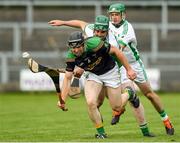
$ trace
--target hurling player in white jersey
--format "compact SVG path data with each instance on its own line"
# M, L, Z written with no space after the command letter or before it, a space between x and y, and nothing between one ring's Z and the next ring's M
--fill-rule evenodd
M106 40L112 45L116 47L120 47L119 46L116 40L116 39L113 34L109 31L109 20L106 16L100 15L96 17L95 24L90 24L80 20L72 20L68 21L58 20L53 20L49 22L50 25L55 26L64 26L62 25L69 26L79 28L81 28L84 32L86 36L86 37L90 37L94 35L98 36L105 40ZM144 109L143 105L139 102L139 98L136 98L136 100L129 102L132 104L129 104L133 107L133 111L135 116L137 120L141 130L144 136L153 137L153 136L149 131L146 120L145 121ZM125 109L120 112L114 111L113 112L113 118L111 123L112 125L117 123L118 121L119 123L119 116L123 113ZM104 98L105 96L101 95L103 96L98 96L100 97L98 101L99 103L98 107L100 107L103 103ZM82 74L82 70L78 69L77 72L78 74ZM101 94L104 94L104 90L102 90ZM121 67L121 65L119 62L119 66Z
M118 43L120 45L121 49L125 55L127 57L128 61L136 72L137 73L137 77L134 81L138 87L139 87L142 92L151 102L155 108L156 110L160 115L163 121L166 131L167 135L173 135L174 133L174 129L166 112L165 111L160 99L158 95L152 90L148 80L147 77L142 60L140 58L139 53L137 49L137 42L134 30L131 24L126 20L125 5L121 3L111 4L108 10L109 17L110 19L110 23L109 27L111 32L113 33L114 37ZM131 85L129 84L133 84L132 81L128 80L126 75L125 70L122 66L121 68L121 75L122 73L121 81L124 87L129 86Z

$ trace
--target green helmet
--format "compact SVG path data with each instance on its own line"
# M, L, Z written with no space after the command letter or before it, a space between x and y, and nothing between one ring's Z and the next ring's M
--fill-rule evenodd
M91 51L95 51L102 47L104 43L103 39L102 41L100 37L97 37L95 36L93 37L88 38L85 42L85 46L86 50Z
M118 3L110 5L109 10L108 8L108 13L117 12L118 13L125 12L125 5L121 3Z
M100 30L107 31L109 27L109 18L103 15L100 15L96 17L94 26L94 30Z

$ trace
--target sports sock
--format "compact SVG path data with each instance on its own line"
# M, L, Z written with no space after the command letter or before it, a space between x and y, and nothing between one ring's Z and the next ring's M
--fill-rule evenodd
M149 130L146 122L145 124L143 124L139 126L144 136L148 135L149 134Z
M122 112L113 110L113 116L119 116L121 113Z
M167 113L163 110L162 111L158 113L160 114L162 120L164 121L168 119L168 117Z
M168 116L164 110L158 113L160 114L160 115L164 125L166 128L173 128L173 127Z
M163 122L165 126L165 127L169 128L173 128L172 127L171 123L168 117L167 119L163 121Z
M104 128L102 124L98 125L96 125L96 129L99 134L105 134L105 132Z
M117 111L113 110L113 116L119 116L125 112L125 108L123 108L119 111Z

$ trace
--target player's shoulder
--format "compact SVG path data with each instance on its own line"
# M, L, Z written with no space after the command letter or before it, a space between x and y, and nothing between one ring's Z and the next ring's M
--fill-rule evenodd
M86 25L85 28L86 29L88 29L93 30L94 28L94 24L92 23L90 23Z
M125 20L123 25L127 25L128 27L133 29L133 27L131 23L132 22L130 22L126 20Z
M66 58L67 60L71 60L74 61L76 57L75 54L73 54L70 48L69 49L66 54Z
M93 34L94 24L87 24L85 28L84 27L84 32L86 37L90 37L94 35Z

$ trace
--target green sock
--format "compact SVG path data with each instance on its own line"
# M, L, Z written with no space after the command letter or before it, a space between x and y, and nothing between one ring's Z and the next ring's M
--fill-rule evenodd
M101 134L105 134L105 131L103 125L102 127L96 128L98 133Z
M149 134L149 130L147 124L148 123L144 123L146 124L140 125L140 128L144 136Z
M166 120L168 118L167 114L163 109L160 113L159 111L160 117L161 115L162 120Z

